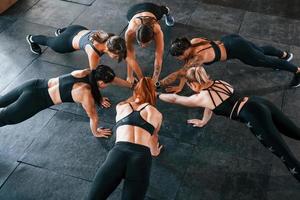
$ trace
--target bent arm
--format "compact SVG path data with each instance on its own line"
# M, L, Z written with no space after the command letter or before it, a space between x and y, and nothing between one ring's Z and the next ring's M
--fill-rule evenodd
M208 124L207 123L211 118L213 113L212 110L208 109L210 108L205 108L205 111L204 109L202 120L204 124Z
M88 55L89 65L90 69L92 70L96 69L100 61L100 57L94 53L88 52L87 55Z
M113 85L117 85L122 87L131 88L132 86L133 85L129 83L129 82L122 79L118 77L115 77L112 83Z
M90 119L90 127L93 134L96 138L98 136L98 132L97 131L99 120L97 112L95 103L92 96L90 92L86 92L82 95L84 95L83 100L81 103L88 116Z

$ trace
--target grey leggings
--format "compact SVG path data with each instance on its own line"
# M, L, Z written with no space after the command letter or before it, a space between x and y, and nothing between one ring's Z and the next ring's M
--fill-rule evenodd
M83 30L87 30L87 28L79 25L72 25L61 29L61 34L57 36L51 37L46 36L42 35L37 35L32 37L33 42L40 45L47 46L54 50L55 52L62 53L67 53L72 52L77 50L75 48L74 50L72 43L73 39L77 34L79 32Z

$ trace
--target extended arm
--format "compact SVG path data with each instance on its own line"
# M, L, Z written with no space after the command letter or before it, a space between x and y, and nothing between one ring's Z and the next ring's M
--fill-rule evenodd
M87 53L89 62L89 66L91 70L96 69L98 65L98 64L100 61L100 57L96 54L95 53L90 51L91 50L87 50Z
M155 84L158 80L161 72L163 59L164 47L164 40L163 33L159 25L158 24L157 29L158 29L154 39L155 39L156 49L155 53L154 70L152 80L153 78L153 80Z
M133 82L133 77L132 70L135 72L139 80L140 79L144 76L143 75L142 72L137 62L135 57L134 42L133 37L130 37L128 32L126 32L125 37L127 48L127 55L126 59L127 63L127 81L129 78L129 81Z
M166 102L171 103L182 105L188 107L202 107L201 102L202 104L200 97L199 99L199 94L195 94L191 96L187 97L186 96L182 96L175 94L170 94L162 93L158 95L158 97L159 99Z
M109 129L98 128L99 120L97 112L95 103L93 97L90 92L85 92L85 94L83 94L83 99L81 103L86 112L90 119L90 127L92 132L95 137L103 137L108 138L111 134L111 130Z

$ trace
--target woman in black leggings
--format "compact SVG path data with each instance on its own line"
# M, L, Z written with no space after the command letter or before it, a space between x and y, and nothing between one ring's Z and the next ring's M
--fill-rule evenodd
M55 32L56 37L50 37L42 35L27 35L26 39L30 46L31 51L36 54L41 54L41 49L39 45L48 46L55 51L59 53L67 53L72 52L78 50L84 50L88 57L90 69L95 69L100 61L100 57L106 52L111 58L116 59L120 62L121 60L126 58L126 49L125 40L119 36L99 30L89 30L85 27L78 25L72 25L65 28L59 29Z
M127 63L127 81L133 84L134 80L133 71L134 71L138 79L142 79L143 74L138 63L136 59L135 51L134 47L135 41L143 48L147 47L152 40L155 42L155 55L153 76L154 84L158 81L162 66L164 50L164 44L163 33L159 21L165 15L165 21L168 26L173 26L174 22L174 18L170 14L168 7L159 5L152 3L141 3L133 5L128 11L127 14L128 25L126 27L125 37L128 55L126 59Z
M90 125L92 133L96 137L108 137L112 132L108 129L98 128L99 121L97 112L96 105L101 105L104 107L109 107L110 105L108 98L102 97L99 89L105 88L107 84L112 82L115 77L115 72L109 67L104 65L100 65L94 70L87 69L83 70L77 70L70 73L54 78L48 79L35 79L29 80L0 97L0 126L2 126L19 123L33 116L37 113L51 106L67 102L74 102L79 103L82 105L90 119Z
M213 113L218 115L222 115L246 124L258 140L269 150L281 159L281 160L296 179L300 182L300 164L288 147L281 136L283 134L293 139L300 140L300 129L286 116L275 106L271 102L259 97L244 97L237 94L232 87L232 86L224 81L218 80L212 81L206 73L203 67L191 67L186 74L187 84L196 94L188 97L176 95L177 94L158 94L159 99L168 102L190 107L204 107L205 109L202 119L191 119L186 121L196 127L202 127L209 121Z
M290 84L291 87L296 87L300 86L300 67L288 62L293 58L293 54L275 48L271 46L258 46L236 34L230 34L222 37L220 41L213 41L203 38L195 38L190 41L186 38L178 38L171 43L170 54L181 60L185 60L186 62L185 67L181 71L183 71L196 64L201 65L203 64L208 65L218 61L224 61L230 59L238 59L244 63L249 65L284 70L294 73L294 77ZM177 79L176 73L180 76L181 73L175 72L161 81L161 85L167 85ZM181 91L185 81L182 77L181 84L178 86L169 88L168 91L173 92L177 92Z
M126 101L119 103L116 108L117 113L116 120L117 121L114 129L116 133L116 142L114 146L109 152L105 161L99 169L96 175L87 199L90 200L104 200L110 195L124 178L124 182L122 196L122 200L143 200L145 196L149 183L151 164L152 160L151 156L158 156L162 147L158 142L158 134L162 120L162 115L155 107L156 99L155 90L153 82L150 78L142 78L137 84L134 90L132 97Z

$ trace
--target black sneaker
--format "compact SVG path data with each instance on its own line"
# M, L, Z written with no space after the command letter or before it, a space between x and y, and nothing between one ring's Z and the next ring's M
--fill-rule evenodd
M55 32L55 36L59 36L61 33L61 29L57 29Z
M174 26L175 21L173 16L170 15L170 9L167 7L166 7L168 11L167 15L166 13L165 16L165 22L167 26Z
M300 73L296 73L293 78L291 82L290 83L290 87L296 88L300 86Z
M26 38L27 41L30 46L30 49L32 53L39 55L43 52L42 51L39 45L33 42L32 41L32 35L27 35Z

